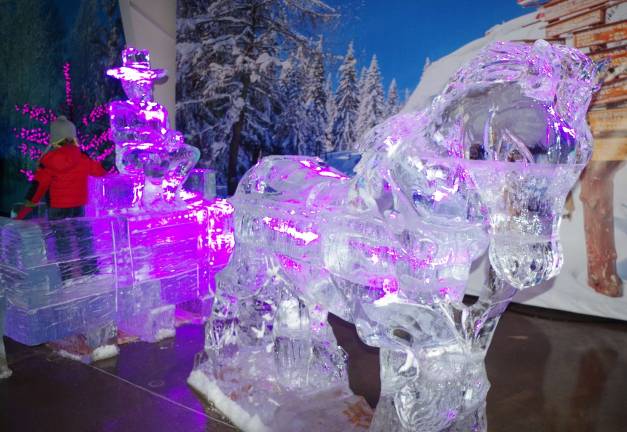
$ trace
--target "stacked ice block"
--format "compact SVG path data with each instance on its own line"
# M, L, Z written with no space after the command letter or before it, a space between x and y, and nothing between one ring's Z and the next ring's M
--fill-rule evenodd
M174 335L174 321L175 305L184 303L196 305L197 311L206 317L210 310L214 288L213 275L227 263L233 241L229 224L223 225L230 217L232 209L225 201L208 202L200 199L187 208L166 213L123 215L118 219L128 234L128 245L118 257L118 300L117 319L121 328L148 341L155 341Z
M205 199L210 200L216 197L216 173L214 169L196 168L191 170L190 174L184 185L185 190L195 193Z
M104 216L117 214L138 213L134 208L142 197L142 187L138 184L138 179L132 176L119 174L111 174L104 177L90 177L88 182L89 202L86 207L86 216ZM216 198L216 186L215 171L211 169L198 169L192 169L181 193L187 201L197 201L202 198L206 203ZM176 210L175 206L170 210Z
M119 224L115 218L82 218L53 221L37 219L22 222L0 217L0 269L3 285L7 290L6 334L19 342L34 345L82 333L86 336L82 353L89 357L94 349L107 345L115 334L115 312L117 279L116 256L123 244L117 241Z
M134 213L109 216L77 218L55 221L36 219L23 222L0 217L0 271L2 275L2 288L6 287L8 296L6 335L22 343L33 345L83 333L88 341L100 338L94 349L114 337L114 323L145 340L156 341L174 333L174 305L195 300L206 314L212 298L213 274L226 264L233 242L229 220L233 209L224 201L218 199L212 203L198 198L185 209L164 213ZM103 334L102 327L110 328ZM93 331L102 336L92 336Z

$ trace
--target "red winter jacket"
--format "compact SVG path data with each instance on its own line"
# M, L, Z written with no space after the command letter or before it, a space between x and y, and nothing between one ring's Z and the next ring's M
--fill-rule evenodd
M34 184L36 188L33 195L28 199L33 203L39 202L49 188L50 194L50 208L66 208L79 207L85 205L88 199L88 176L103 176L107 173L100 163L91 159L76 146L71 144L66 144L45 154L41 159L34 176Z

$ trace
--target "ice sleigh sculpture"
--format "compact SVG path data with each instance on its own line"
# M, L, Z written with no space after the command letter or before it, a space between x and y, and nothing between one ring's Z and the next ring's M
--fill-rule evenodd
M117 327L148 341L156 341L174 335L175 306L183 303L206 317L210 311L214 285L214 274L226 265L233 246L232 207L225 200L211 199L212 180L208 170L191 170L198 159L198 150L185 144L180 133L169 129L166 109L152 100L153 81L164 76L164 71L151 69L147 51L130 48L123 52L123 66L109 71L110 75L122 80L128 100L113 102L109 107L112 137L116 145L116 164L121 174L90 180L90 201L86 209L87 217L50 221L39 219L22 221L0 218L0 331L6 322L6 334L17 341L30 345L63 339L58 348L83 361L90 361L116 354ZM3 345L0 351L0 377L8 374ZM181 187L192 173L187 190ZM6 320L3 313L6 287Z
M498 321L515 292L536 285L558 274L562 263L559 229L564 200L590 157L592 140L585 116L592 94L597 89L597 65L575 49L539 41L532 45L507 42L490 45L456 73L430 107L421 112L397 115L371 132L362 143L363 156L350 179L313 157L273 156L263 159L243 177L231 202L235 209L235 250L227 267L217 275L217 289L212 314L206 325L206 342L188 382L244 431L344 431L369 429L379 431L486 431L485 399L489 386L483 361ZM328 312L354 323L363 342L380 348L382 394L374 414L348 387L345 355L327 323ZM491 267L478 302L467 307L462 302L472 262L487 253Z
M71 342L82 344L82 350L68 349L86 362L117 352L113 345L117 335L116 326L147 341L156 341L174 335L174 306L186 302L197 302L199 313L212 298L213 276L228 257L230 227L223 236L223 224L233 210L222 199L211 202L200 200L188 208L154 215L142 214L76 218L56 221L37 220L17 221L0 218L0 240L2 244L2 281L7 290L6 334L19 342L33 345L81 334L84 340Z

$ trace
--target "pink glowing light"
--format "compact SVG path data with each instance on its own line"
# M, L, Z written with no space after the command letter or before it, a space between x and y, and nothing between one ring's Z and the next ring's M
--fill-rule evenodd
M276 255L283 268L286 269L298 272L302 272L302 266L297 262L291 258L285 255L279 254Z
M399 287L398 280L393 275L388 275L384 276L376 276L368 280L367 284L369 297L373 299L378 304L394 301L398 295Z
M70 64L66 62L63 66L63 71L65 86L65 98L66 106L71 113L73 109L72 94L71 85Z
M13 129L14 136L18 139L18 149L25 158L32 161L37 161L41 156L43 151L49 142L49 136L48 127L35 126L18 128ZM97 160L102 160L113 151L109 137L109 130L95 134L85 133L79 129L77 133L77 140L81 149ZM15 110L27 119L34 121L46 126L57 117L53 110L45 107L36 106L27 103L20 105L16 105ZM65 98L62 110L69 113L70 120L72 120L73 105L70 67L70 63L65 63L62 70L65 86ZM106 113L106 106L100 105L92 109L88 115L84 116L78 126L82 125L88 127ZM22 169L20 170L31 182L33 177L32 169Z
M323 167L316 164L311 163L311 161L305 159L299 161L301 165L310 169L311 171L320 176L334 178L342 180L348 179L350 177L345 176L338 172L334 171L330 169L326 169Z
M21 168L19 172L25 175L29 182L34 180L34 173L30 170L22 169Z
M92 111L88 114L82 118L82 123L86 126L90 125L89 124L94 122L102 117L107 114L107 106L108 105L104 104L103 105L99 105L92 109Z
M301 231L297 229L292 221L285 221L275 218L265 217L261 220L263 220L264 224L274 231L285 234L297 240L302 241L306 245L318 239L319 235L311 231Z
M45 125L52 121L56 119L56 114L51 110L45 107L33 106L27 103L21 105L16 105L15 108L16 111L27 117L31 120L37 121Z

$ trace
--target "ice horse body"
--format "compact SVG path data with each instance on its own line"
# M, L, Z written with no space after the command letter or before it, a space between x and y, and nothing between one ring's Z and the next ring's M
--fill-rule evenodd
M328 311L355 324L359 335L366 344L380 348L382 392L372 423L347 422L356 429L418 431L485 430L485 399L489 386L483 361L498 319L517 290L534 286L558 274L562 261L558 229L565 199L591 155L591 134L584 117L596 84L597 65L577 50L540 41L532 45L500 42L487 47L457 73L426 111L398 115L372 130L361 142L363 156L350 179L313 157L274 156L263 159L243 177L234 196L236 249L227 268L218 275L214 310L206 329L206 353L189 380L197 389L213 389L205 395L227 412L234 401L224 405L214 389L229 390L223 366L237 367L240 381L260 379L239 359L272 349L276 372L264 380L272 382L277 393L310 394L346 384L344 356L326 322ZM249 400L235 400L257 423L237 424L247 430L299 430L297 417L306 418L307 407L286 418L287 398L278 401L279 408L268 409L253 385ZM478 302L468 307L462 303L472 263L487 252L491 268ZM346 424L336 426L337 430L348 430Z

